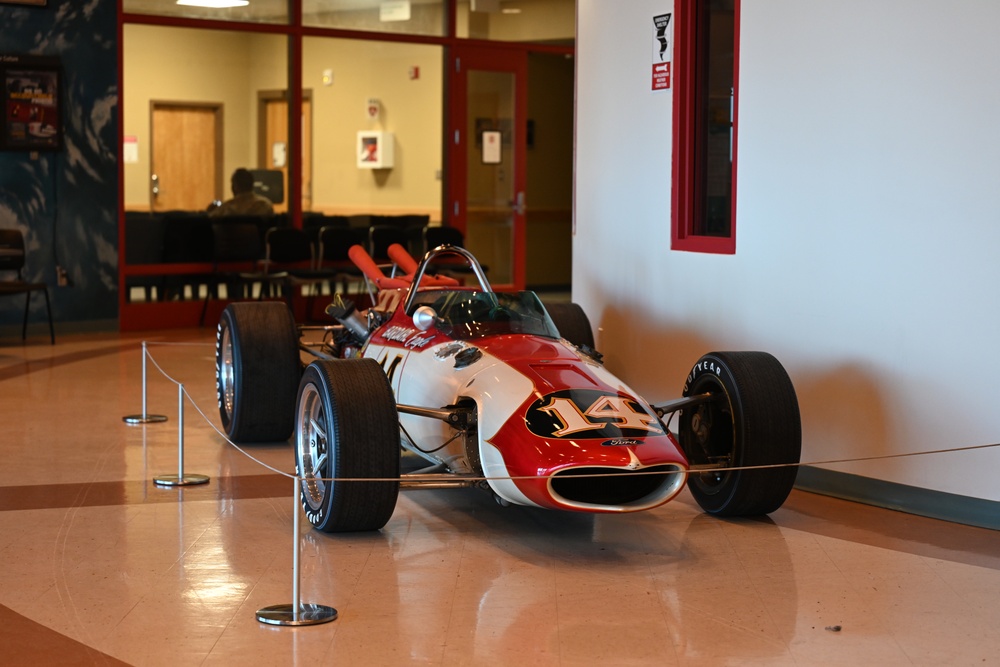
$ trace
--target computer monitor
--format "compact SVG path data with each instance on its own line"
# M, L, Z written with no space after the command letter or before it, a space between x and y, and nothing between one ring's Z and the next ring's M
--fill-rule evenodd
M283 172L279 170L257 169L251 169L251 173L254 179L254 192L267 198L274 204L280 204L284 202L284 185Z

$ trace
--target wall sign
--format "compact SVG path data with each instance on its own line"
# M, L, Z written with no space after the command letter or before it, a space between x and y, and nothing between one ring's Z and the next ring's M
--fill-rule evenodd
M652 23L652 91L668 90L671 86L671 71L673 46L671 21L672 12L653 16Z

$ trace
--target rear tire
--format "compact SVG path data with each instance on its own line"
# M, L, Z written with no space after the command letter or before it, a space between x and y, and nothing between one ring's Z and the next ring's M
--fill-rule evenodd
M717 463L729 467L759 466L799 463L801 447L801 424L796 394L790 379L781 364L770 354L759 352L713 352L702 357L690 372L683 392L684 396L712 393L715 400L686 409L681 414L679 424L679 441L691 464ZM693 497L707 513L719 516L751 516L768 514L781 506L793 487L798 467L789 465L771 469L689 473L688 485Z
M238 443L276 442L289 439L293 431L296 391L301 373L298 348L298 332L290 311L283 303L232 303L223 311L218 328L216 351L217 394L222 425L228 437Z
M378 363L369 358L331 361L315 361L307 367L300 382L296 411L296 467L301 480L301 502L309 521L318 529L327 532L371 531L381 529L392 515L398 498L400 465L400 433L395 400L386 375ZM373 482L353 481L359 478L380 478Z
M561 336L577 347L585 347L594 350L594 335L588 318L582 307L575 303L552 303L544 306Z

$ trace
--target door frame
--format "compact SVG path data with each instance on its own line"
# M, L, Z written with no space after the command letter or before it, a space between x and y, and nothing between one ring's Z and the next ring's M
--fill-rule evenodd
M520 48L505 48L501 45L461 45L451 46L447 51L448 72L447 93L449 99L445 137L448 148L446 154L449 177L446 182L442 218L466 234L468 225L467 198L468 192L467 163L468 157L467 142L475 139L467 136L468 118L468 86L467 73L470 69L514 74L514 128L513 145L514 162L512 171L515 197L520 193L527 197L527 138L528 51ZM515 207L512 201L512 262L513 284L495 285L494 288L524 290L526 281L526 206Z
M225 198L223 171L224 173L224 125L223 121L224 111L223 104L218 102L189 102L173 100L159 100L151 99L150 103L149 128L150 146L149 169L150 180L155 173L154 167L156 163L155 148L155 133L154 116L157 109L206 109L214 111L215 127L215 136L214 157L216 166L214 188L216 195ZM156 208L152 188L152 181L149 185L149 203L151 212L156 212Z

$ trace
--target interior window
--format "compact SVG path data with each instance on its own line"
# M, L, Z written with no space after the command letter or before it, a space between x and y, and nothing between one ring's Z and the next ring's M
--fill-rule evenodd
M443 0L430 0L419 2L371 0L302 0L302 25L320 27L377 32L440 36L445 34L446 7Z
M672 248L679 250L733 254L735 250L735 194L739 0L678 0L675 59L676 85L674 104L674 148L678 159L674 162L673 187Z
M289 20L288 9L288 0L220 0L122 0L122 11L129 13L197 19L237 21L242 22L280 24L287 24Z
M575 18L576 0L457 0L456 37L497 41L525 42L529 41L565 45L572 45L575 37Z

